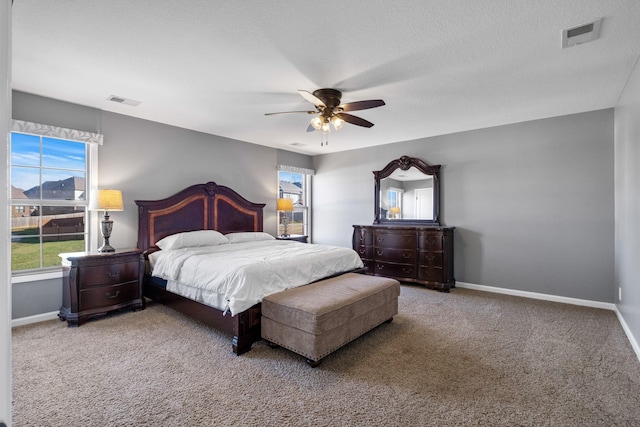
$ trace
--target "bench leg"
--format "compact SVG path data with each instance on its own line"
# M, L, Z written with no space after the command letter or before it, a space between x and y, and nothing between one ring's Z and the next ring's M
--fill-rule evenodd
M270 348L275 348L273 349L280 347L279 345L267 340L264 340L266 343Z
M321 360L318 361L314 361L310 359L306 359L306 363L312 368L314 368L320 365L321 364Z
M321 360L317 361L313 361L313 360L307 358L306 361L306 362L310 367L314 368L321 364ZM267 345L271 348L275 349L280 347L279 345L268 340L264 340Z

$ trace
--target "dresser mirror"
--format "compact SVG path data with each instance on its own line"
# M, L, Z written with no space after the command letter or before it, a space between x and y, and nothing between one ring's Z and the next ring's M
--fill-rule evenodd
M373 172L375 180L375 223L439 225L439 173L440 165L429 165L420 159L406 156L402 156L398 159L391 161L382 170Z

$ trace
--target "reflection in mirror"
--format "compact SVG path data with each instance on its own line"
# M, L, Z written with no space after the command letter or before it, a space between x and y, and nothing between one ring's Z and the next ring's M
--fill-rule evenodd
M414 168L412 168L407 171L396 171L387 178L381 180L380 195L380 212L382 217L388 219L408 219L433 220L433 178L430 176L426 176Z
M376 222L390 222L438 224L439 206L439 192L438 177L439 165L431 166L419 159L405 156L391 162L382 170L374 172L376 183Z

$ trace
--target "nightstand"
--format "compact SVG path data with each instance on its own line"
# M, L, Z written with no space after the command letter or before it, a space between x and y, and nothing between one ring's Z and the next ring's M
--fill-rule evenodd
M63 253L59 255L62 259L63 275L63 304L58 315L61 320L66 320L70 327L82 325L89 318L106 314L111 311L129 307L137 310L144 309L145 305L142 292L143 261L141 255L143 251L136 249L107 253L87 252Z
M277 241L278 240L288 240L297 241L303 243L308 243L307 238L308 240L308 236L304 235L290 235L288 236L276 236Z

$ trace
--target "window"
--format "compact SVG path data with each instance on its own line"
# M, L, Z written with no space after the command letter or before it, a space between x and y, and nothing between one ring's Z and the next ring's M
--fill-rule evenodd
M13 273L33 272L60 266L59 253L85 251L88 246L88 218L87 211L92 165L96 162L97 145L75 138L93 134L15 121L11 138L10 177L11 189L11 267Z
M402 206L402 197L405 190L401 189L392 187L387 191L387 200L389 208L388 217L389 218L397 219L401 218Z
M278 168L279 199L292 199L293 203L293 212L282 211L278 211L278 235L288 234L293 235L303 235L310 236L310 204L311 196L310 194L312 170L280 165Z

